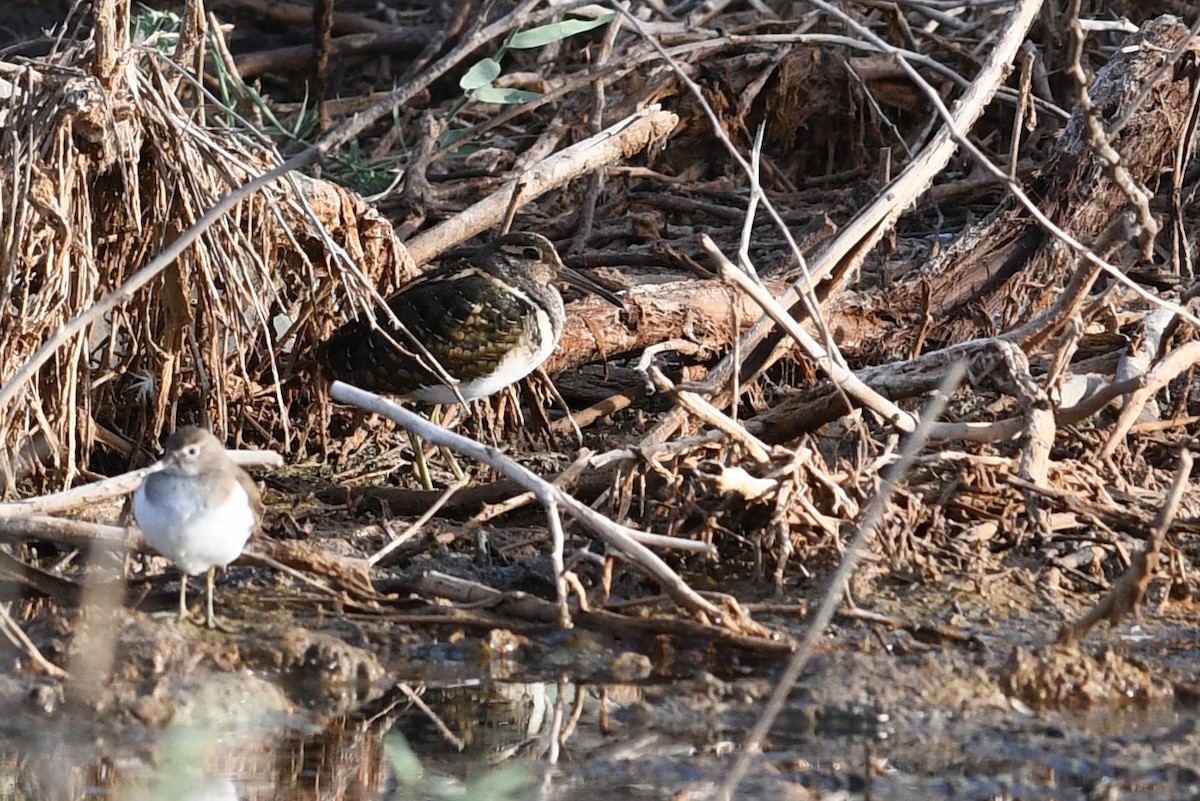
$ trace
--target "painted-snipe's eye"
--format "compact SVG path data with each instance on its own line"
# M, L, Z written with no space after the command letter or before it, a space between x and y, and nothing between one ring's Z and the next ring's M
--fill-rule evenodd
M532 261L540 260L542 256L540 249L534 246L524 246L522 250L523 257Z

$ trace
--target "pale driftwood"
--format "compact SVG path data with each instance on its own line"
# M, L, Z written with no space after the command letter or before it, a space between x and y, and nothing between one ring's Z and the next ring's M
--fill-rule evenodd
M521 183L521 202L526 203L581 176L589 174L607 165L619 162L666 138L678 123L678 116L653 104L599 133L573 145L546 159L503 185L489 196L467 208L450 219L418 235L405 244L408 252L418 264L423 264L453 246L497 225L503 218L517 185Z
M134 492L145 477L147 469L140 469L53 494L11 502L0 503L0 519L33 515L46 515L87 508ZM236 464L246 467L267 467L276 468L283 466L283 459L281 455L272 451L258 450L235 450L226 452Z
M744 427L722 412L703 398L695 393L679 389L656 366L649 366L648 374L658 390L669 393L685 408L699 419L721 431L733 442L742 446L751 459L760 464L770 463L770 448L747 431Z
M748 500L758 500L779 488L781 482L774 478L761 478L752 475L742 467L734 465L727 465L715 460L705 460L698 463L695 468L698 476L713 487L714 491L720 494L737 494Z
M1004 361L1005 373L1025 423L1017 474L1034 484L1043 485L1049 482L1050 455L1056 432L1056 426L1053 406L1047 392L1031 375L1028 356L1015 344L1007 344L1001 351ZM1050 532L1049 517L1038 496L1026 493L1026 522L1033 531L1042 534Z
M330 397L336 401L353 405L386 417L434 445L443 446L488 465L502 475L518 483L535 494L544 507L560 506L624 557L647 572L682 607L693 613L732 627L746 625L744 621L733 620L723 610L707 601L693 590L655 554L635 538L636 531L611 521L503 455L500 451L434 425L422 417L376 395L335 380L330 389Z
M555 499L552 497L543 501L545 506L549 531L551 535L551 561L554 573L557 601L557 622L560 628L565 629L572 627L567 574L564 555L566 539L561 516ZM586 600L583 603L586 610Z
M1138 389L1129 396L1122 411L1121 415L1101 450L1099 456L1103 459L1109 458L1124 440L1125 436L1136 421L1142 409L1149 400L1179 374L1196 366L1200 361L1200 342L1193 341L1182 346L1164 356L1143 378Z
M723 447L726 440L724 433L720 431L706 431L693 436L680 438L648 447L634 449L630 448L619 448L594 455L591 460L591 467L595 470L609 470L613 465L645 459L673 458L681 454L693 452L705 446L710 446L716 449Z
M61 544L73 548L84 548L96 541L106 542L141 552L154 553L153 549L143 543L134 530L129 528L35 514L0 518L0 540L17 542L31 539Z
M1150 370L1158 355L1175 319L1175 315L1167 310L1159 308L1151 311L1143 318L1139 327L1140 334L1132 344L1132 350L1123 354L1118 363L1115 376L1118 381L1141 378Z
M481 607L502 612L525 620L548 624L558 621L559 609L556 604L525 593L504 592L477 582L432 570L422 570L404 578L403 582L408 590L423 597L442 598L452 601L461 608L472 608Z
M1131 348L1122 354L1116 369L1117 381L1130 380L1141 381L1139 389L1125 400L1120 417L1101 454L1110 455L1117 445L1137 422L1147 422L1158 419L1154 396L1162 386L1148 376L1176 318L1169 310L1158 308L1145 315L1140 324L1140 335L1133 340ZM1162 376L1162 370L1154 370L1154 376ZM1164 367L1168 357L1163 357Z

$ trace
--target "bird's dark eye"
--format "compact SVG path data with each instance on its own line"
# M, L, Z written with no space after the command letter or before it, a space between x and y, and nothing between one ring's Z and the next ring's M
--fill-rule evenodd
M196 458L199 454L200 450L199 446L194 444L186 447L184 450L185 455L190 458Z
M537 248L533 246L525 246L522 250L524 258L531 260L540 260L542 257L541 251Z

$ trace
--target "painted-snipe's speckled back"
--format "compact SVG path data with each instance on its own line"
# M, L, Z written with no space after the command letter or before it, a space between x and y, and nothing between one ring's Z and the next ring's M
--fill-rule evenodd
M563 299L552 282L561 276L622 306L620 299L573 271L566 271L552 243L539 234L519 232L502 236L465 259L455 261L419 276L386 301L391 312L425 347L449 375L459 381L458 389L465 400L485 397L527 376L551 355L561 335L565 317ZM398 350L394 342L407 349L408 341L381 312L375 330L366 319L356 319L337 329L316 353L328 377L369 390L393 394L429 403L454 403L456 394L416 359Z

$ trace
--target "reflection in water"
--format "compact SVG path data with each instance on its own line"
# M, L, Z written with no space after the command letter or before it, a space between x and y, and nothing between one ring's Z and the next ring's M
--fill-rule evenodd
M376 798L385 781L385 764L382 737L384 726L378 721L348 716L340 716L326 722L317 733L290 733L280 741L276 753L272 783L275 788L288 788L288 798L298 801L325 799L344 799L348 801L363 801Z
M62 711L59 718L23 707L0 714L0 801L232 801L391 801L455 799L585 801L706 797L728 768L731 754L759 713L769 680L724 681L703 677L666 684L466 683L459 686L415 685L390 691L351 711L270 717L263 689L194 693L183 722L147 734L147 727L113 721L85 722ZM740 798L871 796L883 799L992 797L997 784L993 772L942 783L945 766L962 757L959 734L981 755L1034 786L1046 775L1061 776L1068 782L1098 774L1096 764L1078 744L1089 741L1061 721L1045 729L1041 750L1011 741L1011 710L998 708L991 719L991 739L965 735L980 723L928 715L925 709L888 708L866 696L863 703L829 703L820 690L799 689L793 694ZM1107 722L1113 732L1149 728L1163 752L1193 753L1200 725L1192 715ZM1152 764L1144 775L1164 786L1197 785L1192 761L1164 779ZM1024 793L1022 797L1062 797L1062 793ZM1200 797L1190 790L1169 797Z
M0 746L0 799L52 801L60 799L181 799L185 801L229 801L282 796L295 801L324 799L373 800L394 783L384 738L409 743L427 781L455 784L452 777L488 771L488 763L519 753L529 743L542 743L558 687L535 683L426 688L405 693L398 690L356 713L333 716L315 725L293 725L282 734L276 729L247 731L216 714L203 720L203 725L175 725L148 742L111 743L111 732L85 734L30 721L45 737ZM209 711L227 703L209 699ZM531 753L545 754L544 746ZM439 771L447 777L432 779Z
M489 758L515 752L541 733L546 721L547 709L556 687L538 682L428 688L419 696L425 708L421 709L415 704L396 716L394 727L415 748L428 755L458 753Z
M214 720L170 727L150 740L119 742L110 729L72 738L49 733L42 721L43 742L10 743L0 751L0 798L19 800L95 799L197 801L253 801L260 799L373 801L383 798L444 798L472 791L492 799L526 797L537 770L496 767L499 762L522 761L536 766L559 760L562 746L588 753L606 741L600 727L621 729L621 703L641 702L641 690L617 686L602 693L597 687L536 683L472 683L464 686L397 689L356 712L300 724L294 717L281 735L278 725L249 731L233 726L224 729Z

